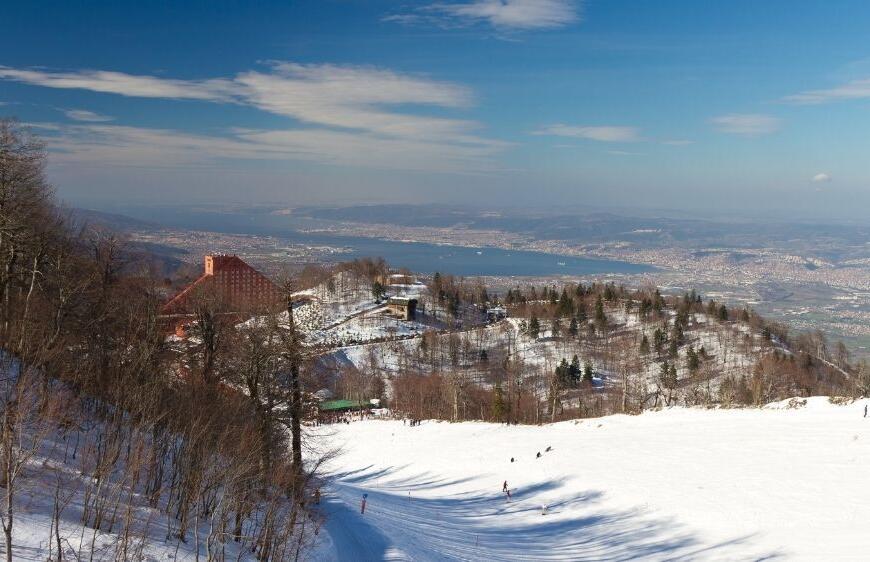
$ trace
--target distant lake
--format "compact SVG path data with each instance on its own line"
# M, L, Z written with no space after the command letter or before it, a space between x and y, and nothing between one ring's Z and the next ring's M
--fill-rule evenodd
M625 262L565 256L540 252L509 250L494 248L474 248L438 245L424 243L387 241L376 239L352 237L322 236L305 237L301 235L298 241L315 245L340 246L350 248L351 252L336 256L337 261L360 257L382 257L393 267L404 267L415 272L427 274L437 271L462 276L524 276L626 274L654 271L653 267Z
M655 271L655 267L611 260L592 259L529 251L506 250L495 248L471 248L412 242L387 241L373 238L338 236L300 232L300 228L311 228L319 225L292 217L250 213L193 211L168 207L161 208L158 216L151 209L143 213L127 212L130 216L178 228L228 233L281 237L290 242L315 246L329 246L350 249L347 253L336 254L334 260L339 261L363 257L382 257L394 268L404 267L415 272L427 274L437 271L462 276L540 276L563 275L628 274Z

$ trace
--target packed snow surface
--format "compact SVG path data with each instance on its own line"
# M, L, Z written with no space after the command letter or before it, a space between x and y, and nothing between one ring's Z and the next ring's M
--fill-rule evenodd
M710 410L677 408L634 416L615 416L536 427L425 421L413 427L398 421L365 421L319 428L327 445L341 448L341 454L328 464L335 478L324 495L327 536L314 557L319 560L709 560L870 560L870 418L863 417L866 400L838 406L821 397L806 401L782 402L763 409ZM366 513L360 515L360 499L368 493ZM505 479L511 491L511 501L502 491Z

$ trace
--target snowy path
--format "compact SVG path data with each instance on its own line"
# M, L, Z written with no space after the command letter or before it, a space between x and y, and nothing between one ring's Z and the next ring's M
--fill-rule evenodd
M329 518L325 529L334 544L315 553L315 560L416 560L733 560L806 559L864 560L870 541L864 523L870 520L870 492L863 483L870 470L870 421L860 418L863 402L837 408L818 398L801 410L752 410L730 411L674 410L633 417L620 416L540 427L508 427L479 423L454 424L427 422L413 429L398 422L371 421L336 427L327 440L343 447L344 454L330 463L335 479L325 498ZM500 490L506 478L515 494L509 503ZM369 493L366 515L358 513L362 493ZM541 515L541 504L548 505L548 515Z
M350 507L344 500L336 498L326 502L325 513L327 517L327 521L325 529L332 541L337 562L352 562L360 560L411 560L391 544L391 539L383 534L378 528L368 523L358 511Z

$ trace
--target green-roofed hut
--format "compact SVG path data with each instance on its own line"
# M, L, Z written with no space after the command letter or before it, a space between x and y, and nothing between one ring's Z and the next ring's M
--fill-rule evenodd
M355 411L361 409L367 409L371 407L371 404L367 401L362 401L343 399L335 400L324 401L319 404L319 408L321 412L334 412Z
M323 401L319 403L318 407L321 420L329 420L334 421L336 417L347 412L357 412L363 410L369 410L373 407L370 400L358 400L340 399L334 400Z

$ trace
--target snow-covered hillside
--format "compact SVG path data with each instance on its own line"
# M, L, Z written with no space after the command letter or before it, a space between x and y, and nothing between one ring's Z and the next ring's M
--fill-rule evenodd
M294 320L306 335L307 341L312 344L335 346L342 346L377 340L392 339L417 335L428 327L420 322L402 320L389 313L385 304L387 298L391 296L401 296L420 299L425 295L426 287L422 283L400 284L390 284L384 288L383 298L377 301L373 298L371 282L347 272L339 272L323 283L313 288L295 293Z
M865 483L870 470L870 418L863 417L866 400L837 407L822 397L759 409L713 410L675 408L633 416L615 416L539 426L425 422L414 428L399 421L368 421L322 428L327 443L343 450L330 466L335 478L325 496L328 538L314 557L320 560L715 560L867 560L870 555L870 492ZM368 493L367 513L359 515L361 494ZM512 501L501 490L506 479L512 492Z

